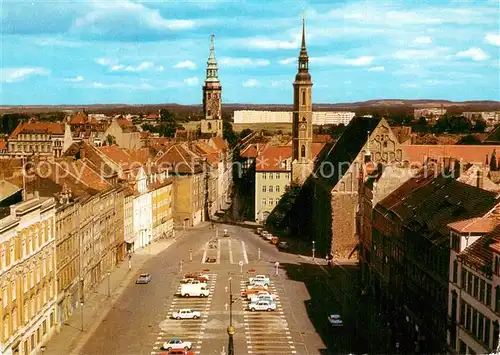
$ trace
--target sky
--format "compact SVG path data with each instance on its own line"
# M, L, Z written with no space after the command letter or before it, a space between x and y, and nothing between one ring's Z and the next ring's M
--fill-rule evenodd
M296 59L300 49L302 17L306 17L306 39L313 83L313 103L355 102L376 99L443 99L456 101L473 100L500 100L500 0L452 0L292 1L238 1L206 0L202 1L78 0L1 0L1 21L0 105L96 104L100 103L155 104L167 103L200 104L211 33L215 35L215 45L224 103L279 104L293 104L292 84L297 70Z

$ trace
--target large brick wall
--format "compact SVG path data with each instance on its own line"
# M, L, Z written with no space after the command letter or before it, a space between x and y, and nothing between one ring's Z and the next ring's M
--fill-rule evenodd
M331 251L335 258L340 259L347 259L358 243L356 235L356 210L358 202L358 196L357 192L351 193L332 192L331 206L332 208L332 244ZM357 259L358 256L356 252L351 257L351 259Z

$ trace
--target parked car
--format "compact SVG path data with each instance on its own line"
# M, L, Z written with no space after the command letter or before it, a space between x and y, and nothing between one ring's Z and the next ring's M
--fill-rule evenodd
M255 232L256 234L260 235L262 233L263 229L261 228L257 228Z
M270 233L265 230L262 230L260 234L262 238L263 237L265 240L266 236Z
M288 250L289 248L289 244L286 242L279 242L277 246L279 248L277 249L284 250Z
M172 313L172 318L177 319L197 319L201 317L201 312L197 311L194 311L190 309L181 309Z
M251 294L246 297L251 301L249 302L255 302L260 299L263 298L271 298L271 300L275 301L278 297L277 295L273 294L268 291L259 291L259 292L255 294Z
M254 284L256 281L260 281L261 282L266 286L268 286L270 282L270 278L264 275L257 275L253 277L251 277L249 278L249 282L250 284Z
M145 274L141 274L136 281L136 284L148 284L151 280L151 274L147 273L143 273Z
M247 297L247 298L252 295L257 294L262 291L267 291L267 288L262 286L248 286L247 289L241 292L242 297Z
M191 351L188 351L184 349L173 349L167 352L162 353L159 355L194 355L195 353Z
M195 284L187 283L189 284L183 284L181 287L180 295L183 297L208 297L210 293L209 289L206 284L201 283Z
M275 238L273 235L268 233L267 235L266 233L265 239L270 242L274 239L272 238Z
M187 351L191 349L193 343L189 342L185 342L182 340L178 338L173 338L163 344L163 349L164 349L170 352L171 350L175 350L179 349Z
M197 272L193 272L191 273L187 273L182 280L183 283L186 283L194 280L198 280L202 282L207 282L209 279L208 275Z
M262 300L264 301L260 301L248 304L248 309L251 311L272 311L276 310L276 303L271 301L266 301Z
M328 316L328 320L331 326L336 327L341 327L343 326L343 322L341 316L337 314L332 314Z
M262 280L253 280L249 285L249 287L253 287L257 286L259 287L263 287L267 290L268 287L268 283L266 281Z

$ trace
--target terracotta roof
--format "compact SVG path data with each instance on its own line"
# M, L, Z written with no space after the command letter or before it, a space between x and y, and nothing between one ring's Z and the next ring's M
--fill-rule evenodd
M267 171L291 171L291 166L292 146L268 146L262 151L261 151L256 161L256 171L264 172Z
M121 117L117 119L117 123L121 126L119 127L125 128L132 127L133 125L132 121L129 120L125 118Z
M491 192L459 182L450 177L439 176L430 178L433 174L424 175L420 175L410 179L375 206L383 213L390 211L402 221L408 228L419 231L422 236L436 243L447 242L448 238L448 224L466 219L474 218L483 216L492 210L499 201L496 193Z
M106 146L98 147L97 150L103 154L109 159L121 168L121 169L126 170L131 168L131 166L134 162L133 158L124 150L115 145L110 146Z
M458 260L477 269L485 274L489 274L493 269L493 254L496 253L500 254L500 225L496 225L492 231L478 239L458 255Z
M490 145L476 145L472 146L468 145L405 145L403 147L407 154L408 160L411 162L421 163L427 160L427 158L438 159L445 157L451 157L456 159L460 159L464 162L484 164L486 163L486 157L490 158L494 150L499 148L498 146Z
M330 141L332 139L330 135L326 134L317 134L313 135L313 142L326 143Z
M57 164L62 167L66 169L65 170L73 175L77 181L82 183L91 188L101 191L105 190L111 187L111 184L106 181L100 174L95 171L87 164L83 160L78 160L72 162L68 164Z
M87 123L88 119L88 117L86 113L84 112L78 112L77 114L70 118L70 119L69 123L72 125L79 125Z
M151 154L149 148L139 148L141 149L127 150L126 149L126 153L128 153L132 160L132 161L137 162L141 164L146 165L148 162Z
M255 144L248 144L240 154L241 157L248 158L255 158L258 156L258 152L257 148Z
M176 144L171 146L166 150L164 154L157 158L154 162L155 165L167 165L172 167L172 173L189 174L198 173L202 171L202 166L199 157L197 158L195 154L189 151L189 149L183 144Z
M450 223L448 226L452 229L460 233L488 233L492 231L499 224L499 220L495 217L486 216L484 217L477 217L458 221Z
M218 136L215 136L211 138L212 141L217 148L223 151L226 151L228 148L228 146L225 140Z
M478 172L483 171L483 184L482 189L490 191L500 191L500 186L499 186L493 182L487 177L488 171L485 171L484 167L472 164L467 167L465 171L461 172L460 176L458 177L457 181L462 182L469 185L477 186L477 180Z
M14 130L9 137L9 139L16 139L18 134L45 134L60 135L64 135L64 125L59 123L47 122L20 122Z
M158 113L149 113L146 117L146 119L158 119L159 117Z
M0 150L2 150L6 149L7 145L6 143L8 142L2 140L1 142L0 140Z

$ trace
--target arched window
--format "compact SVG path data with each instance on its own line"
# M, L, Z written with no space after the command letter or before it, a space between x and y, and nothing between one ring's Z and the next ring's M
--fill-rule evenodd
M207 116L211 116L211 110L207 110Z
M212 126L210 122L208 122L208 129L211 130L212 128Z
M305 105L306 103L306 93L304 89L302 92L302 105Z
M301 148L301 157L304 158L306 154L306 152L305 145L302 145Z

